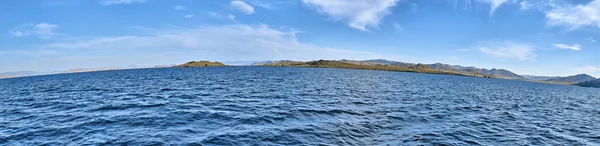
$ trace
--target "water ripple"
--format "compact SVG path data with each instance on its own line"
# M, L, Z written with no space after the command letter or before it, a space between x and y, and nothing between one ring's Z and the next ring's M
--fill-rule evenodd
M506 80L395 72L336 69L267 67L209 67L205 68L180 68L125 70L67 74L5 79L0 80L0 145L600 145L600 90L573 86L545 84Z

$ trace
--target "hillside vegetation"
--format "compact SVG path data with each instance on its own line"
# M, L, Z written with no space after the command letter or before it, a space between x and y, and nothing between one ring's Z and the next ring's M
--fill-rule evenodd
M447 74L451 75L470 76L478 76L478 75L458 73L454 72L438 71L432 69L426 65L422 64L417 64L407 67L398 66L383 64L376 64L364 65L367 63L363 63L357 64L338 61L322 60L317 61L301 62L279 62L271 64L265 64L261 66L272 66L305 67L309 67L332 68L342 68L353 69L376 70L390 71L413 72L423 73L436 74ZM484 77L483 75L478 77Z
M187 63L175 66L176 67L200 67L217 66L226 66L226 65L220 62L201 61L190 61L192 62L187 62Z

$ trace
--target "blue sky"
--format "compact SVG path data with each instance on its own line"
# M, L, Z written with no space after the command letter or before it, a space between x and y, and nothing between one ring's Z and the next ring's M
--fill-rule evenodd
M342 59L386 59L398 61L420 63L443 63L486 68L504 68L520 74L563 76L584 73L600 77L600 14L600 0L247 0L243 1L217 0L31 0L10 1L0 1L0 30L4 30L0 38L0 72L21 71L26 70L43 72L67 70L77 68L119 68L177 64L193 60L240 61Z

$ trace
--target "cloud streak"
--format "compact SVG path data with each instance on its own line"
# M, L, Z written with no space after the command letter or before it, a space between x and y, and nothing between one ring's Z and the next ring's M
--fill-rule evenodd
M179 54L181 58L195 59L211 58L225 61L230 60L278 60L282 59L303 60L328 59L356 59L391 58L391 57L370 52L338 49L316 46L299 42L296 37L296 31L288 30L278 30L265 25L239 25L207 26L202 26L190 28L178 28L163 30L154 30L151 35L136 35L90 38L92 39L74 39L70 41L53 43L45 45L44 49L76 49L80 51L89 50L119 51L150 52L167 52ZM219 56L223 58L213 58Z
M378 28L381 20L390 13L390 9L396 5L399 0L368 0L370 1L358 0L349 1L341 0L301 0L304 4L315 9L320 13L328 16L332 19L337 21L341 20L347 22L350 27L358 29L364 31L368 31L368 27L373 28Z
M48 39L55 35L54 30L59 27L59 25L47 23L43 23L35 24L30 23L26 24L23 24L14 28L13 29L9 31L11 35L18 37L31 36L35 36L44 39Z
M210 12L210 15L214 17L215 18L222 20L227 20L235 22L236 20L235 21L235 16L231 14L226 15L222 15L218 13L214 12Z
M179 5L178 6L174 6L173 9L176 10L183 10L187 9L187 7Z
M105 0L100 3L105 6L106 6L122 4L130 4L141 3L145 3L148 1L146 0Z
M495 44L487 44L476 47L479 51L487 55L502 58L514 59L521 60L521 61L534 59L537 55L534 54L535 49L531 46L524 44L515 43L511 41L504 41L503 43Z
M489 14L491 17L498 8L499 7L503 4L509 1L507 0L478 0L482 2L489 3L490 5L490 10Z
M577 44L570 45L562 44L551 44L555 47L561 49L566 49L570 50L579 51L581 50L581 46Z

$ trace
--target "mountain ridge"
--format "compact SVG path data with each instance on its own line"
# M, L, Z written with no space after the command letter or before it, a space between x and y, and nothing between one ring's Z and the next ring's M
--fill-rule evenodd
M596 80L597 78L594 77L586 74L580 74L576 75L564 77L562 77L551 79L545 80L543 81L551 82L555 82L570 83L575 84L588 81Z
M490 77L508 79L517 79L521 80L525 79L525 78L517 74L505 69L495 69L497 68L490 69L471 67L467 67L458 65L454 65L439 63L432 64L422 64L429 67L434 70L438 71L451 72L472 75L488 76ZM409 67L417 65L419 63L409 63L405 62L393 61L383 59L363 60L362 61L358 60L347 60L343 59L338 61L349 63L357 63L362 65L375 64L389 65L405 67Z

